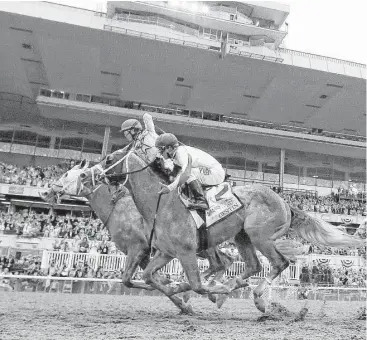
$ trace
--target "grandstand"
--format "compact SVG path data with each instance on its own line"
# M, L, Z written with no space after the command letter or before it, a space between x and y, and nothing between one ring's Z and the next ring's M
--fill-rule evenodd
M285 22L290 10L287 5L247 2L210 2L175 6L169 2L108 2L106 13L46 2L0 3L0 43L2 47L0 67L0 256L14 255L19 259L30 254L38 256L44 270L50 267L58 233L45 235L43 225L55 225L41 214L59 215L59 230L82 229L89 239L97 242L110 241L99 222L94 220L86 200L73 197L64 197L54 208L39 199L39 193L64 171L83 158L96 162L109 153L125 146L125 140L118 130L124 119L142 117L143 112L150 112L158 128L176 134L183 143L206 150L221 162L235 185L246 183L262 183L271 187L290 202L314 215L352 230L365 219L366 185L366 65L282 48L281 44L287 33ZM311 266L313 260L328 257L337 266L362 266L361 253L350 253L339 260L340 252L335 250L320 251L307 260ZM109 261L111 271L120 268L122 262L116 249ZM71 247L75 253L81 250L75 241ZM299 276L300 266L294 272L293 279ZM73 232L69 238L83 237Z

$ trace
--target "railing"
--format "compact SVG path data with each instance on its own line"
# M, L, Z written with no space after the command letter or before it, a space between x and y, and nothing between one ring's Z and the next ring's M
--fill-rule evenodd
M311 58L329 61L342 64L346 64L350 66L364 68L366 68L366 65L364 64L335 58L319 55L300 51L283 48L279 48L278 51L284 53L294 55Z
M107 255L83 253L46 252L47 253L42 262L42 268L49 268L52 263L59 266L61 265L65 265L69 268L71 268L79 262L87 263L91 267L96 270L101 267L108 271L120 270L124 270L126 262L126 255ZM180 263L177 259L174 259L160 271L171 276L172 277L180 277L183 273L183 269ZM225 274L228 277L235 277L245 270L245 262L234 262ZM298 266L292 265L283 273L290 280L299 280L300 269ZM263 265L262 271L254 276L255 277L262 278L267 276L271 269L271 265ZM209 268L208 260L198 260L198 264L200 271L204 271Z
M90 294L141 295L151 296L164 295L155 291L147 291L140 289L134 289L124 286L119 278L89 278L44 276L18 275L1 275L0 290L19 292L30 290L34 292L57 293ZM365 287L361 288L351 287L311 287L306 287L308 300L319 300L324 301L328 300L339 301L366 301L367 290ZM271 285L266 288L263 297L268 301L291 300L297 300L300 289L304 291L305 287L298 287L294 285ZM239 289L229 294L229 298L249 299L253 299L253 289L257 286L251 283L249 287ZM134 280L132 281L142 283L142 280ZM206 297L194 294L195 297Z
M228 52L229 54L238 55L255 59L263 60L267 61L271 61L281 63L285 60L283 58L266 55L259 54L245 51L241 51L241 49L237 49L233 46L230 46L230 48Z
M103 25L104 29L110 31L137 37L144 38L152 40L166 42L175 44L180 45L192 47L201 49L208 50L220 51L220 47L207 45L179 39L166 37L148 33L127 29L115 26Z
M272 27L274 28L258 26L250 22L251 18L248 19L248 22L245 23L235 19L235 14L239 12L235 9L228 8L220 6L223 8L214 8L208 7L208 10L206 12L202 11L195 11L195 17L202 17L214 19L220 21L227 22L233 24L241 25L251 27L256 27L262 30L276 31L283 33L283 34L287 32L286 28L278 28ZM170 7L170 5L164 2L156 2L136 1L136 3L157 7L165 8L179 12L193 14L193 12L188 9L182 8L176 8ZM233 19L228 18L228 19L222 16L217 14L216 12L220 12L224 13L224 9L226 9L225 12L233 15ZM241 17L245 17L240 13L239 13Z
M121 21L134 22L138 22L138 23L154 25L167 28L197 37L199 36L199 31L189 27L161 18L157 16L144 16L144 17L137 15L132 14L116 14L113 19Z

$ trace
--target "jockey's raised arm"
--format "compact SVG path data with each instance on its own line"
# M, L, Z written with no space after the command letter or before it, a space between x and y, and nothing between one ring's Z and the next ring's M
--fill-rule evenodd
M148 113L145 113L143 116L143 121L145 126L145 130L146 130L155 135L158 137L158 135L156 133L154 124L152 116Z

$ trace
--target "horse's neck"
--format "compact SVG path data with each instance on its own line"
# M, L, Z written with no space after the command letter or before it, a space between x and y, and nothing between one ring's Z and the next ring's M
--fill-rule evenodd
M152 173L151 173L149 169L129 175L129 182L131 194L138 210L142 216L147 222L151 222L154 218L155 213L158 199L158 191L160 190L160 186L158 177ZM145 165L138 164L141 162L135 161L136 165L135 165L133 170L137 170Z
M105 185L103 185L93 193L90 198L90 205L92 209L97 215L103 223L106 223L108 219L113 208L113 204L111 203L111 199L112 197L107 188Z

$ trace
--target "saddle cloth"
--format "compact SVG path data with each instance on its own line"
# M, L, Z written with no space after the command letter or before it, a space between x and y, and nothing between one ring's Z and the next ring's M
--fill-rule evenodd
M207 227L208 227L224 219L235 212L242 208L243 206L242 202L239 199L232 191L232 187L227 181L217 186L210 187L205 190L205 197L208 203L209 207L201 217L197 210L190 210L190 214L191 213L197 225L197 228L200 228L205 222ZM181 200L186 207L190 206L189 205L189 197L182 192L181 188L179 188L179 195ZM203 216L206 220L204 222Z

